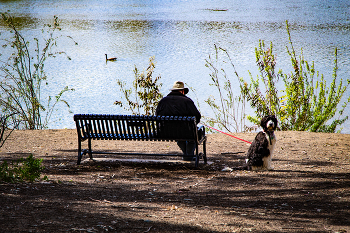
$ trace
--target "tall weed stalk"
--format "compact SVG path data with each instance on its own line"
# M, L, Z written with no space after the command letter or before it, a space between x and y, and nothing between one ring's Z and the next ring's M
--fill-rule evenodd
M47 101L42 99L41 92L42 85L48 85L47 76L44 69L46 60L54 57L60 54L65 54L70 61L70 59L65 52L61 52L53 51L53 48L57 46L58 39L62 37L61 35L56 35L56 32L61 30L56 16L52 24L45 25L42 31L44 39L34 38L34 46L31 46L29 41L26 40L18 30L14 22L13 18L6 13L1 14L3 20L13 35L13 40L5 40L3 47L13 51L7 61L1 61L0 70L0 75L1 79L0 86L0 108L3 113L17 113L15 120L21 123L19 127L25 129L39 129L46 128L55 107L58 102L63 102L69 109L69 104L61 98L65 92L74 90L67 86L54 96L49 96ZM68 36L69 40L73 38Z
M4 144L5 142L14 130L15 129L18 127L19 123L19 122L16 121L16 116L15 118L16 113L13 113L9 115L0 115L0 149Z
M241 94L242 95L236 95L235 86L230 77L224 68L219 66L222 64L229 64L233 70L232 72L238 77L237 72L228 52L224 49L214 45L215 49L215 57L210 56L206 61L206 65L210 70L210 75L212 83L210 85L215 87L218 93L219 99L217 102L214 96L209 96L209 98L205 101L211 108L214 114L214 118L205 117L206 122L211 126L231 132L241 132L249 130L245 124L245 96ZM239 81L238 83L240 86L241 84Z

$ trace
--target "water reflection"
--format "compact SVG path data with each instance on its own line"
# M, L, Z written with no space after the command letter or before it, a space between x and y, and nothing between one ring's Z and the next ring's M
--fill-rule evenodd
M258 73L255 63L254 49L258 44L259 39L274 43L274 50L277 56L277 65L287 73L290 69L290 61L286 51L288 44L288 38L285 27L285 20L289 20L293 41L298 53L303 49L303 54L308 61L315 60L316 68L328 79L332 78L334 48L339 47L339 78L349 78L350 56L350 20L348 16L350 5L348 1L277 1L234 1L230 0L216 1L187 1L183 0L131 1L115 1L109 0L101 2L94 0L72 1L65 0L57 1L38 1L20 0L18 1L0 1L0 9L11 10L25 36L35 37L43 25L52 21L54 14L61 20L62 34L72 36L80 45L62 41L59 45L59 49L68 53L72 57L72 61L60 58L48 62L46 66L52 85L47 88L47 96L58 92L66 85L76 89L75 92L67 94L65 98L71 105L74 113L119 113L123 111L112 105L114 101L121 97L116 82L116 78L131 82L134 76L133 71L135 65L141 69L147 68L149 57L155 56L156 66L155 75L162 75L163 93L166 94L175 80L182 80L195 89L197 93L190 93L190 97L198 101L203 115L211 115L211 110L203 103L209 94L216 94L210 85L209 71L205 66L205 59L214 52L214 43L228 50L240 76L249 79L248 69L255 78ZM57 110L52 128L74 128L72 117L63 107ZM105 63L105 53L111 56L115 56L119 59L113 63ZM346 132L350 132L350 123L348 123ZM233 80L237 79L230 73Z
M17 16L19 17L14 16L13 19L14 24L15 24L17 29L19 30L28 29L36 29L37 27L42 28L43 25L41 21L35 18L33 18L29 16ZM0 27L1 27L3 31L4 26L5 28L5 23L1 18L0 23ZM1 10L0 13L2 13Z

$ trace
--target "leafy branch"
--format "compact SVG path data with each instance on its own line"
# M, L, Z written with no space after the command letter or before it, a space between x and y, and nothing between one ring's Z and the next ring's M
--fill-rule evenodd
M129 89L125 88L126 83L118 79L117 83L126 100L126 104L121 101L117 100L114 104L122 107L126 110L138 115L142 114L149 115L154 115L158 103L163 96L160 92L160 89L162 85L157 83L160 80L161 76L157 76L156 78L153 78L153 74L155 67L154 59L152 56L149 60L149 66L144 72L140 73L136 66L135 67L134 72L135 78L133 82L133 87Z

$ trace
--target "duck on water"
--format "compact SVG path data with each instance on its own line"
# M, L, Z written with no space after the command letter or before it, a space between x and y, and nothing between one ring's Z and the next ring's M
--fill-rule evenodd
M118 59L116 57L112 57L108 58L107 55L108 54L105 54L106 58L106 61L114 61Z

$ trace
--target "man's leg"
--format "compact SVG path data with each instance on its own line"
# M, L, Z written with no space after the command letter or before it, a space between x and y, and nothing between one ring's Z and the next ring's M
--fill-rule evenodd
M184 155L183 159L187 161L191 161L195 158L194 153L196 146L197 145L193 142L183 141L178 141L177 143L180 148L182 151Z

